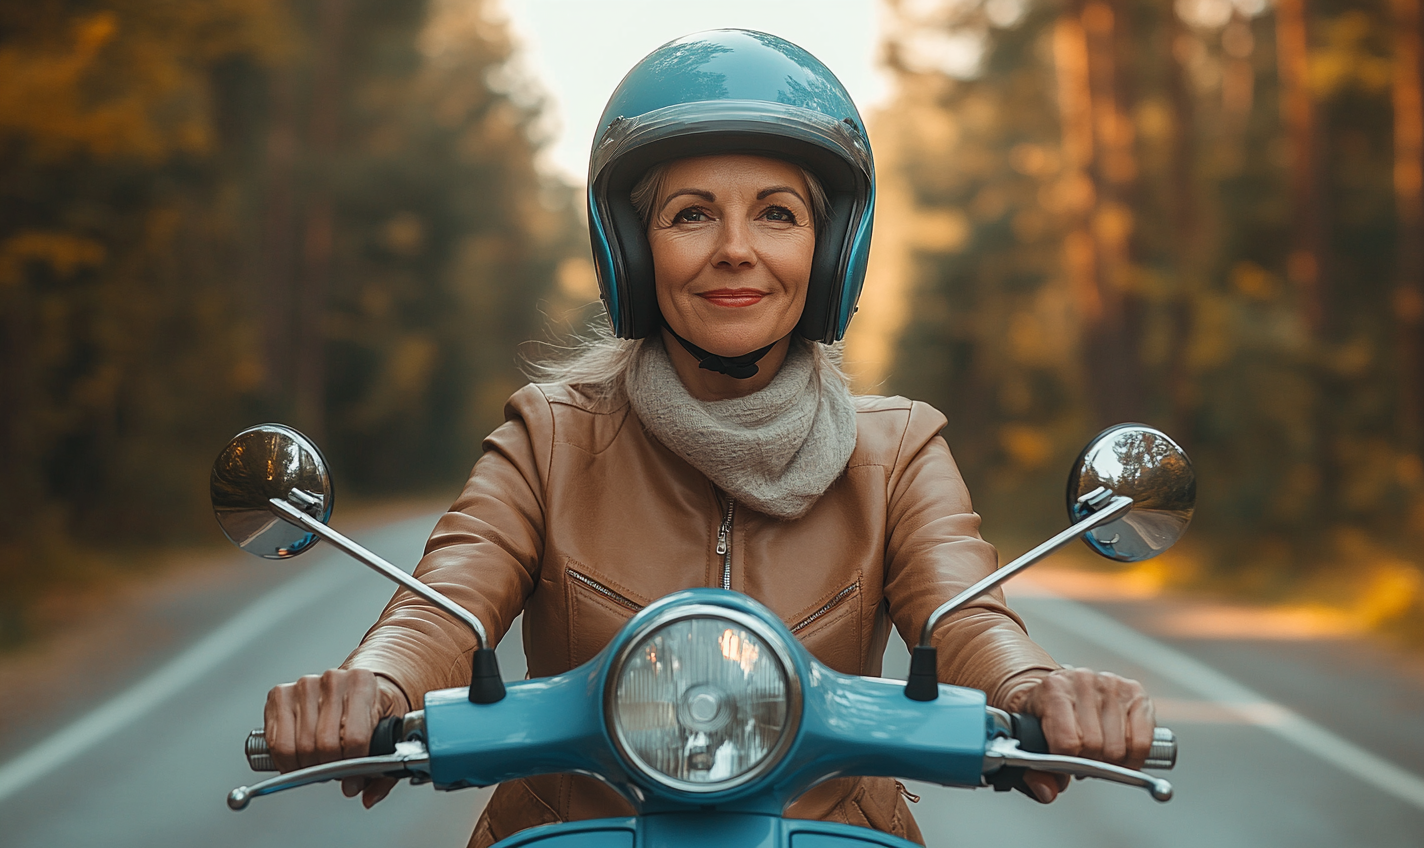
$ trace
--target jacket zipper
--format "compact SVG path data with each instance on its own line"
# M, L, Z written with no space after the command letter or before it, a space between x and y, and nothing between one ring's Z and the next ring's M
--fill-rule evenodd
M723 556L723 567L721 588L725 590L731 590L731 556L730 534L736 501L729 496L724 517L718 532L716 548L716 553Z
M826 614L859 588L859 583L855 582L842 589L825 604L792 627L790 631L794 634L804 629Z
M643 610L644 606L634 601L580 572L573 569L567 569L568 576L617 604L635 612Z

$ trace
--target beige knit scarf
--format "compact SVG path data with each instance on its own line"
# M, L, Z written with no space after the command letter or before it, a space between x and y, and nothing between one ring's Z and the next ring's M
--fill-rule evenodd
M791 519L803 516L843 471L856 443L855 407L848 388L836 377L819 374L810 344L795 338L780 370L766 388L745 397L708 402L694 398L680 380L660 339L654 338L643 344L628 372L626 386L631 405L649 433L735 499L776 518Z

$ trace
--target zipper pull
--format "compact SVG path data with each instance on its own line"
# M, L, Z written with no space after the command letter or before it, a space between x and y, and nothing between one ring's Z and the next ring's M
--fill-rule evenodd
M728 537L731 527L733 513L735 506L735 501L729 497L725 514L718 532L716 551L717 555L726 555L728 548Z

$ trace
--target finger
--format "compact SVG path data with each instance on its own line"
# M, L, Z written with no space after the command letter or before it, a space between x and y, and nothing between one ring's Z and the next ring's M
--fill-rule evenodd
M297 761L295 753L295 718L292 705L293 697L290 684L284 684L270 689L264 709L264 736L273 760L279 771L285 773L297 769Z
M1039 802L1045 804L1051 803L1061 792L1066 790L1068 783L1066 776L1031 770L1025 773L1024 781Z
M1151 701L1144 693L1140 697L1134 700L1129 707L1127 719L1128 753L1124 766L1134 769L1141 769L1147 757L1150 753L1155 726L1155 709Z
M318 710L315 726L315 745L319 763L331 762L343 758L342 731L346 702L344 673L331 668L320 676L318 684Z
M1040 718L1041 726L1050 752L1058 754L1077 755L1082 746L1071 682L1067 677L1056 672L1043 680L1034 691L1029 709Z
M1085 670L1076 670L1073 679L1075 717L1077 722L1081 745L1078 755L1094 759L1102 759L1104 744L1104 729L1102 721L1103 703L1100 677L1097 673Z
M341 781L341 788L344 796L350 798L362 793L366 783L366 779L362 778L346 778Z
M381 777L371 779L365 789L362 798L362 802L365 808L369 809L387 796L397 783L394 778Z
M1101 760L1122 765L1127 760L1130 746L1128 722L1128 712L1134 694L1132 684L1136 683L1109 673L1103 673L1099 679L1100 704L1099 719L1103 739Z
M349 678L341 726L341 757L346 758L362 757L368 755L371 735L380 718L379 696L375 675L370 673L352 672Z
M319 678L314 675L305 675L293 684L295 727L295 754L298 767L304 768L320 763L316 742L317 729L316 725L319 712Z

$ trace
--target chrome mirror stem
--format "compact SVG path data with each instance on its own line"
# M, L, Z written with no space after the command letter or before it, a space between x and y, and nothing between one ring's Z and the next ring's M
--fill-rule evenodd
M933 631L943 618L1000 584L1043 559L1085 533L1121 517L1133 507L1133 499L1123 496L1113 496L1104 489L1084 497L1085 501L1095 495L1100 499L1112 498L1095 512L1070 526L1031 550L972 585L939 607L930 615L922 629L919 645L930 646Z
M477 640L477 650L473 651L469 698L472 703L489 704L500 701L506 695L495 654L483 625L477 617L436 590L394 566L382 558L307 514L297 506L309 506L310 496L297 490L288 493L287 500L273 497L268 502L270 509L284 520L332 544L343 552L424 599L470 628Z
M1100 487L1078 499L1079 505L1095 511L1013 561L980 580L934 610L924 623L918 645L912 649L910 671L904 692L909 699L920 701L932 701L938 697L938 683L937 652L932 643L933 631L948 615L1087 532L1120 518L1132 509L1135 501L1125 496L1116 496L1108 489Z
M338 549L429 602L470 628L475 635L480 649L487 648L488 640L485 628L478 618L439 592L393 565L379 556L280 498L272 498L269 502L273 511L283 519L329 542Z

